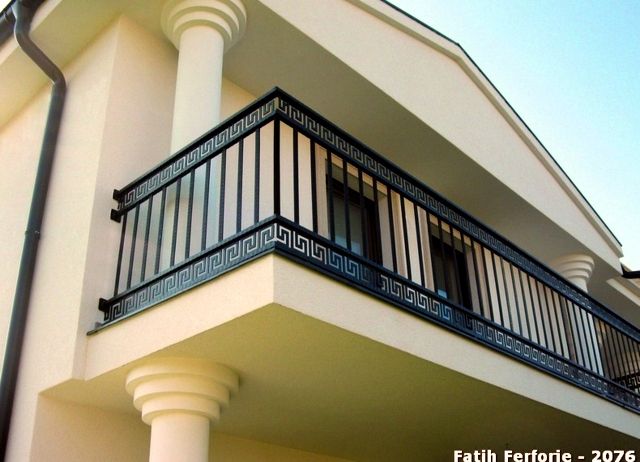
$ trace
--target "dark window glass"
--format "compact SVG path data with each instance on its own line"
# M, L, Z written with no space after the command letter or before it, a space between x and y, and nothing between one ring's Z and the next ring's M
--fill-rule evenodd
M345 199L344 183L336 179L334 174L331 185L326 189L332 192L333 208L333 220L335 236L335 242L342 247L348 248L347 238L350 237L351 250L356 253L380 264L381 259L380 240L377 234L376 213L374 201L370 198L367 190L371 190L370 185L364 185L365 193L362 199L358 191L358 179L350 176ZM347 233L347 220L345 212L345 206L348 211L349 237ZM334 171L338 170L341 179L342 171L334 165ZM350 182L355 181L355 185Z
M456 238L452 238L451 234L439 229L436 225L430 222L430 229L431 257L433 262L433 266L436 291L438 294L454 302L467 308L471 309L472 305L467 264L464 252L464 247L461 240Z

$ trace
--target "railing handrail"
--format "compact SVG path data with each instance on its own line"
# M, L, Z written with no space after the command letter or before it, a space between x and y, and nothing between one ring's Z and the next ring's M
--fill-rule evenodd
M119 204L118 209L111 212L113 217L118 217L160 189L164 185L181 176L185 175L193 169L229 146L246 132L250 132L254 127L235 134L219 145L215 147L215 150L200 158L186 169L178 174L173 175L165 181L146 191L129 204L123 205L123 201L127 195L133 192L141 185L155 176L201 148L204 144L240 122L246 117L265 105L272 100L275 101L282 92L277 86L269 91L246 107L226 119L218 125L205 133L160 163L121 188L114 190L113 197Z
M159 164L122 188L114 192L114 197L119 203L118 209L111 213L117 218L159 190L165 185L190 172L231 145L238 139L256 128L273 120L279 119L294 125L303 133L334 152L338 151L344 155L349 155L336 144L329 143L284 111L278 101L283 101L305 114L334 134L385 168L404 184L409 184L413 189L433 198L444 207L453 212L462 220L454 221L438 207L433 210L425 200L420 200L417 195L400 188L359 159L350 157L352 161L363 167L368 174L406 196L416 199L418 203L426 205L426 209L438 215L441 220L459 228L464 221L472 224L492 238L494 242L478 232L465 230L470 234L529 275L539 280L551 288L566 296L575 303L595 316L619 329L640 342L640 329L600 302L579 287L564 278L551 268L459 206L453 203L376 151L363 143L309 107L278 87L275 87L268 92ZM123 199L147 181L201 148L206 143L237 124L257 110L268 105L272 100L275 104L274 109L254 124L230 136L222 143L183 170L169 177L141 194L133 201L124 205Z

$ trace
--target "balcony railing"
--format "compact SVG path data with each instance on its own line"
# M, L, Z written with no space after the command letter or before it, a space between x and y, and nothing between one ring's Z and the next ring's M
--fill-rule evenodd
M630 409L640 413L640 331L477 220L454 205L281 90L275 89L140 178L113 194L119 206L111 215L122 227L113 297L100 303L106 326L172 297L269 252L278 253L536 367Z

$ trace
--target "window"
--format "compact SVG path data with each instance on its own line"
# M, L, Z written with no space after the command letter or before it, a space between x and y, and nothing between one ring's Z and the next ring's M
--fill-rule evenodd
M430 226L430 244L435 283L435 289L438 294L458 304L470 309L472 308L472 301L469 283L469 273L463 244L460 238L451 234L448 226L442 224L438 226L431 221Z
M327 175L327 190L329 205L330 223L333 227L333 239L337 244L378 263L381 261L381 254L375 206L372 187L366 182L350 172L344 175L343 168L333 165L331 179Z

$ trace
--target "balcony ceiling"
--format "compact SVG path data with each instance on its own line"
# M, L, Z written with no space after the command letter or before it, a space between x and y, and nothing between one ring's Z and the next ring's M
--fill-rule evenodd
M250 439L356 460L378 461L401 460L423 460L427 454L432 460L449 460L452 449L503 448L553 450L559 447L577 454L581 451L586 454L594 440L607 447L632 448L637 441L614 431L405 353L278 305L270 305L161 351L160 355L195 355L233 366L241 376L241 390L225 411L216 431ZM51 397L133 414L137 413L123 387L127 366L84 383L76 382L64 384L48 392Z

